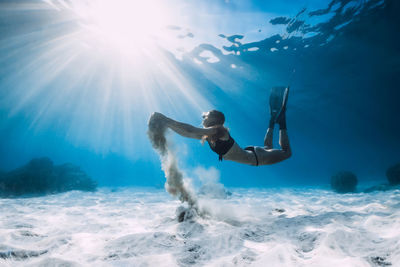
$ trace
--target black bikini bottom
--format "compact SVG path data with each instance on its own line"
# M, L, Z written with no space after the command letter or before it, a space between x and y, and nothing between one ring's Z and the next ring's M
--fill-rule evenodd
M249 147L245 147L244 150L252 151L254 153L256 161L256 166L260 165L259 164L258 158L256 153L255 151L255 147L253 146L247 146Z

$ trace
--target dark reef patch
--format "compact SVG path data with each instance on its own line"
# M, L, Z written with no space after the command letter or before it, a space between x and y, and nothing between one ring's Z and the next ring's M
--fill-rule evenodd
M398 163L388 168L386 174L387 177L390 185L400 185L400 163Z
M341 171L343 172L339 172L331 177L331 186L334 191L338 193L344 193L355 192L358 181L356 175L351 172L347 171Z
M5 173L0 176L0 197L9 197L34 196L60 193L72 190L93 191L96 189L97 183L77 166L70 163L66 163L61 165L54 165L52 161L48 158L44 157L45 158L35 158L25 165L9 172Z

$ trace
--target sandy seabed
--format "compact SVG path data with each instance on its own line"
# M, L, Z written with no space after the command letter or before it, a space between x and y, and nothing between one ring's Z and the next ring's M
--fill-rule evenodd
M179 224L176 209L182 205L162 190L137 188L112 190L104 188L95 193L73 192L43 197L16 199L0 199L0 266L214 266L400 266L400 190L382 192L338 195L333 192L317 189L231 189L232 194L225 199L200 199L200 205L210 213L205 217L196 216Z

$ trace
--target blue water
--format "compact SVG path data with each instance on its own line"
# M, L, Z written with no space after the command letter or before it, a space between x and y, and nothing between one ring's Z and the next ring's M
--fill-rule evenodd
M79 165L101 185L114 186L132 185L162 187L165 180L158 157L147 138L147 120L152 112L159 111L172 118L198 126L201 122L201 112L214 108L223 111L231 134L241 146L262 145L269 118L268 97L271 86L291 84L287 121L293 156L288 160L272 166L253 167L227 161L219 162L217 156L206 146L202 146L198 141L172 135L181 167L194 178L196 168L216 168L220 176L220 182L229 187L326 186L331 175L340 170L349 170L357 174L360 182L384 182L386 168L400 160L400 133L399 114L400 50L398 33L400 5L397 0L377 1L334 0L330 3L321 0L297 1L212 1L190 2L175 0L162 13L172 12L161 24L163 31L155 33L146 25L158 19L155 7L147 7L148 16L132 15L146 21L135 20L132 27L118 25L110 31L123 39L117 45L106 38L110 35L90 30L95 23L77 11L77 1L25 1L16 3L7 0L0 3L0 169L7 171L22 165L35 157L48 156L57 164L69 162Z

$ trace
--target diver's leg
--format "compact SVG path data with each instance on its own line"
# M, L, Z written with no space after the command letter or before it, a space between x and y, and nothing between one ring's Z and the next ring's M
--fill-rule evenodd
M255 151L257 155L259 165L268 165L277 163L287 159L291 156L291 150L288 146L286 150L280 149L266 149L262 147L255 147Z
M267 149L272 149L273 147L273 134L274 128L282 103L281 96L276 92L278 92L277 88L272 88L271 91L270 100L269 98L270 104L269 102L270 117L269 126L265 135L264 140L264 148Z
M281 87L271 87L271 92L269 100L270 118L269 127L264 138L264 149L273 149L273 131L276 122L280 125L280 129L285 128L286 130L286 120L285 115L287 103L288 98L289 88Z
M288 134L286 129L281 129L279 133L279 143L282 149L281 150L288 153L287 154L288 158L291 156L291 149Z
M279 143L281 147L281 149L270 149L259 147L255 147L255 151L257 155L258 159L259 165L268 165L277 163L287 159L291 157L292 154L288 136L287 131L286 129L281 129L279 132Z
M290 145L288 136L287 131L286 129L280 129L279 134L279 143L281 147L281 149L274 149L270 150L270 154L268 155L269 159L267 160L268 164L278 163L291 157L292 153Z
M274 128L270 126L267 130L267 131L264 138L264 145L265 149L272 149L273 147L273 134Z
M292 154L288 136L287 132L286 121L286 106L276 120L279 125L280 130L279 133L279 142L281 149L268 149L267 146L270 140L272 144L272 137L273 128L270 127L267 132L264 142L265 148L257 147L254 149L257 154L259 165L267 165L277 163L290 158ZM270 133L271 137L268 136Z
M288 153L288 157L292 156L291 155L291 152L289 140L287 132L286 117L286 106L285 108L282 113L281 113L277 119L277 124L278 122L280 130L279 133L279 143L283 151L287 151Z

